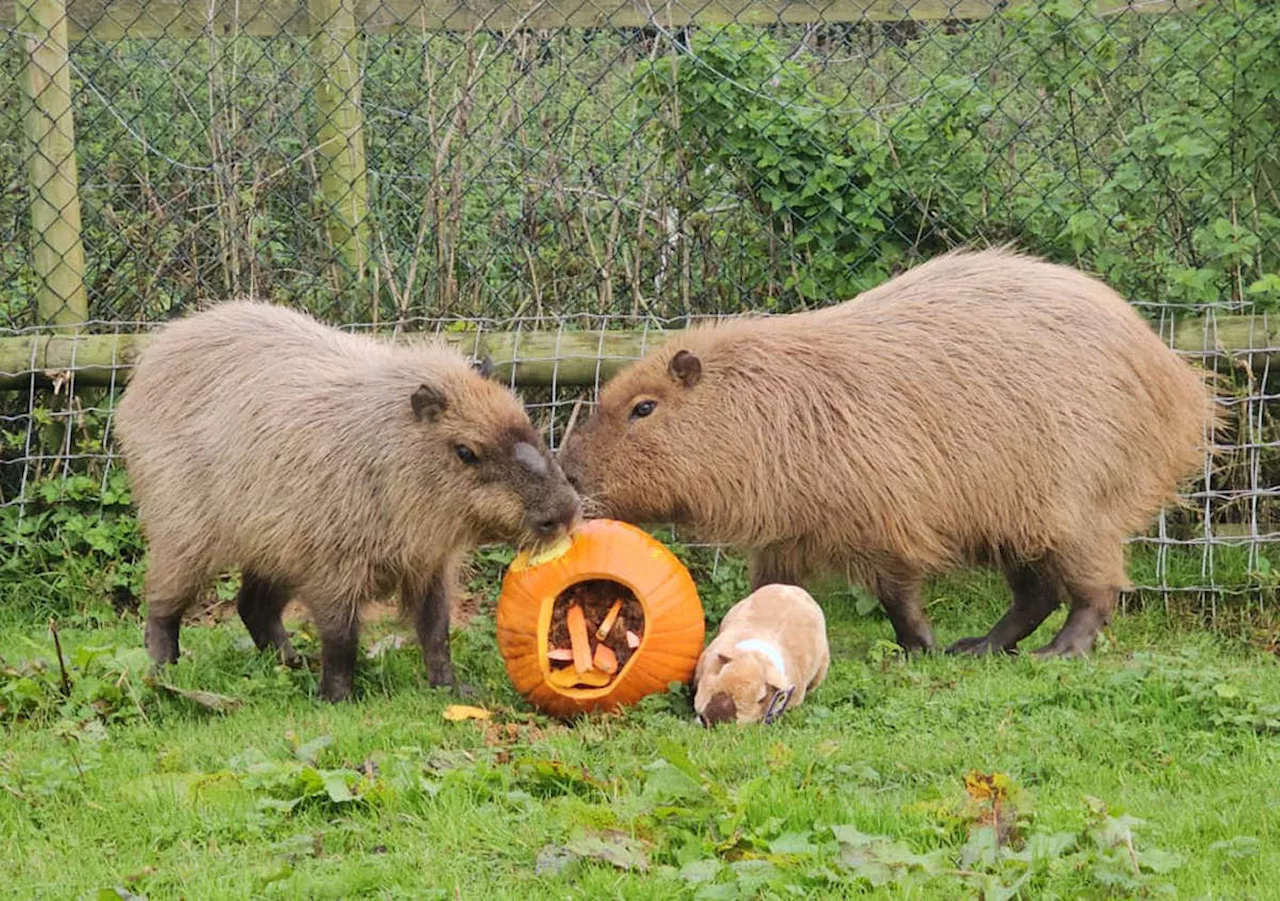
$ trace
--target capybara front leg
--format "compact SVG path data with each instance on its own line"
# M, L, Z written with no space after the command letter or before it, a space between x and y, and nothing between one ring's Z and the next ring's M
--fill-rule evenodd
M289 598L288 589L283 585L263 578L247 568L243 573L237 604L238 612L259 651L271 646L278 651L283 662L292 668L301 665L301 657L293 646L282 621L281 614Z
M176 662L179 656L179 633L183 613L198 597L200 585L197 574L189 569L170 561L163 551L158 552L153 546L145 587L149 614L144 629L144 641L155 668Z
M931 651L935 643L930 623L924 611L922 595L922 579L918 573L904 569L892 572L884 571L877 573L876 588L877 595L893 626L897 644L908 652Z
M793 545L775 544L753 550L748 556L748 575L752 592L768 584L782 584L799 585L806 574L800 560L797 548Z
M144 641L154 665L158 667L177 662L179 655L179 636L182 611L159 617L153 613L149 614L144 629Z
M429 683L433 686L454 686L455 680L449 643L449 622L451 603L448 578L445 572L440 572L429 581L425 590L414 588L408 585L401 587L412 607L414 623L428 676Z
M1012 602L1009 609L985 636L964 638L952 644L947 653L963 653L977 655L1014 651L1018 643L1032 633L1059 606L1061 582L1046 565L1015 564L1006 567L1005 574L1012 592Z
M351 695L358 652L359 620L355 607L351 606L349 610L344 611L345 615L332 619L316 619L321 641L321 680L320 693L325 700L335 703L345 700Z

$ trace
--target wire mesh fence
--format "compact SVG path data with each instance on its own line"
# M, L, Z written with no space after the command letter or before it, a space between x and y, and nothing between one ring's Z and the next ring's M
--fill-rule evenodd
M1275 585L1277 435L1270 361L1280 349L1267 316L1280 299L1280 10L1264 3L811 0L803 3L451 3L434 0L260 0L230 4L0 0L0 581L135 590L143 558L122 472L112 461L111 408L139 337L155 324L237 294L257 294L356 329L438 332L467 348L491 352L555 444L573 405L664 330L706 317L803 309L839 301L953 245L1005 241L1098 274L1132 300L1173 345L1220 372L1234 428L1222 458L1188 494L1191 510L1170 512L1135 542L1134 578L1153 591L1268 599Z

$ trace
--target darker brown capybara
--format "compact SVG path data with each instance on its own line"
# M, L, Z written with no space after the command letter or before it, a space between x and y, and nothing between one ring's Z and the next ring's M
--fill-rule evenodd
M1010 609L985 636L962 639L950 649L975 654L1014 649L1068 596L1071 608L1063 628L1037 654L1072 655L1090 651L1126 583L1125 538L1143 527L1205 461L1206 437L1219 419L1206 378L1165 346L1130 306L1104 283L1074 269L1001 249L946 253L837 306L790 315L729 321L686 331L614 376L602 389L596 411L568 437L558 457L568 477L600 514L639 523L684 523L709 540L749 550L752 588L773 582L796 583L817 572L843 572L874 590L893 623L899 645L914 650L933 648L934 637L921 603L924 576L964 564L1002 567L1014 594Z
M580 503L513 392L485 378L458 352L444 345L403 346L330 328L296 311L238 299L166 325L148 345L116 411L116 427L150 553L146 644L157 666L177 659L180 618L213 576L234 565L244 571L237 609L259 649L273 645L291 665L299 662L279 615L291 595L297 594L315 619L322 643L322 696L334 702L349 696L356 661L360 606L399 587L401 606L414 620L431 685L454 684L448 638L450 599L458 566L473 545L493 541L533 546L560 538L579 519Z

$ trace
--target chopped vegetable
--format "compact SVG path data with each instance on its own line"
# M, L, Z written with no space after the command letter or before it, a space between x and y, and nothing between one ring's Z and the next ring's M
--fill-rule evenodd
M621 610L622 604L621 599L615 601L611 607L595 633L596 641L603 641L611 630Z
M594 669L610 675L616 673L618 669L617 657L614 651L606 644L600 642L596 647L593 659Z
M548 659L552 661L563 662L573 662L573 652L571 648L553 648L548 651Z
M579 673L585 673L591 669L591 647L584 613L580 605L574 604L567 609L566 622L572 648L574 667Z
M578 673L572 668L567 667L559 670L552 671L548 679L549 684L555 687L562 688L581 686L596 688L608 685L612 678L609 674L595 670L584 673Z
M634 632L629 629L626 633L627 646L633 650L639 647L640 641L640 637Z

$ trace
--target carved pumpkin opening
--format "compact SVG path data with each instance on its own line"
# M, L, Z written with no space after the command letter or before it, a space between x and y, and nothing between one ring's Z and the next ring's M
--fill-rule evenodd
M556 548L538 555L518 554L504 576L496 613L498 647L514 687L542 712L565 718L588 711L609 711L665 689L673 682L689 683L704 645L705 621L696 586L687 569L667 547L639 527L607 519L588 520ZM616 607L617 612L602 641L595 639L595 631ZM572 634L578 634L579 656L574 662ZM619 631L618 618L626 623Z
M548 657L551 672L549 681L558 687L600 688L608 685L619 676L643 638L645 627L644 609L632 590L620 582L603 578L593 578L572 583L557 596L553 605L548 632Z

